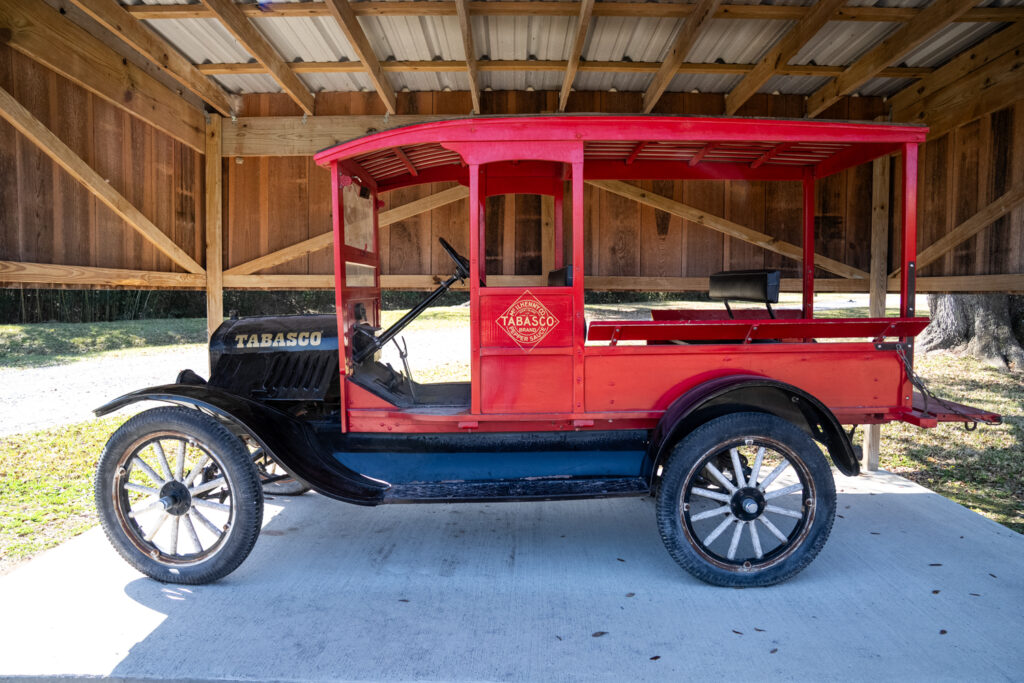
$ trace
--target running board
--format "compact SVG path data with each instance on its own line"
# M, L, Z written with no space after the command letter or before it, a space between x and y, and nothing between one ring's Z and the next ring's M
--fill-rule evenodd
M412 483L394 484L385 491L382 503L433 503L558 500L646 495L651 490L646 480L640 477L618 477L614 478L554 478L478 481Z

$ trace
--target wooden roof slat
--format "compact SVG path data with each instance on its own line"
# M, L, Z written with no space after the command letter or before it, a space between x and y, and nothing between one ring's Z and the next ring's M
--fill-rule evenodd
M468 2L470 13L488 16L578 16L580 4L573 0L475 1ZM355 3L353 10L357 16L456 16L455 2L450 1L428 2L421 0L379 1L367 0ZM635 3L631 2L603 1L595 4L594 17L650 17L683 18L692 14L693 5L670 2ZM799 21L810 11L810 7L730 4L722 3L713 17L717 19L758 19L788 21ZM310 17L329 16L329 11L322 0L297 2L266 3L260 6L255 3L240 5L246 15L252 17ZM852 22L912 22L922 11L914 7L842 7L834 20ZM126 10L140 19L153 20L188 18L210 18L214 16L207 8L196 4L164 5L127 5ZM971 9L955 21L964 22L1007 22L1024 21L1024 7L984 7Z
M531 71L540 72L565 71L569 62L557 60L476 60L477 72ZM381 65L383 72L411 72L460 73L467 70L466 62L447 60L384 61ZM585 61L579 63L577 72L655 73L662 63L648 62ZM366 67L359 61L337 62L293 62L288 65L297 74L332 73L365 73ZM678 74L740 75L749 74L756 67L746 64L710 63L691 63L679 65ZM257 62L240 63L210 63L194 65L203 75L251 75L267 73L267 69ZM776 75L795 76L839 76L846 68L842 66L788 65L777 68ZM924 78L937 70L929 67L890 67L876 74L875 78Z
M594 7L594 0L580 0L576 34L567 64L560 92L558 112L564 111L571 91L573 82L580 63L581 56L585 43Z
M166 41L125 10L116 0L70 0L80 9L204 101L225 116L231 116L237 109L237 96L231 95L203 74L183 55Z
M367 74L391 115L396 113L396 96L393 88L383 73L379 60L373 50L348 0L326 0L326 5L363 65Z
M643 113L651 112L677 72L679 67L685 60L688 54L706 26L721 0L699 0L690 16L686 18L676 37L664 61L643 96Z
M823 112L842 97L854 91L883 69L910 52L934 34L968 11L974 3L970 0L935 0L911 22L906 24L886 39L871 49L840 75L811 95L807 102L807 115L812 118Z
M307 115L314 114L314 96L289 67L278 52L255 27L233 0L201 0L212 11L225 27L253 57L263 64L280 86L299 106Z
M467 0L455 0L455 4L459 21L464 49L466 70L469 81L473 113L480 114L480 100L475 45L472 34L472 27Z
M725 115L733 115L762 86L778 73L781 66L786 65L800 50L835 14L845 4L846 0L821 0L813 6L809 12L778 41L758 63L749 74L725 96Z

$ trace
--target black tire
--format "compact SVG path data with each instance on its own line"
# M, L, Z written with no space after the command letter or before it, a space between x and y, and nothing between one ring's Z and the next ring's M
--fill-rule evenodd
M109 439L99 461L94 484L95 502L102 526L113 547L132 567L161 582L196 585L215 581L234 571L251 552L262 526L263 493L253 460L244 445L215 419L193 408L163 407L142 412L126 422Z
M827 541L835 517L836 501L834 481L828 461L812 438L798 427L773 415L744 411L716 418L694 430L676 445L666 463L657 498L657 519L661 537L672 558L695 577L716 586L737 587L770 586L791 578L810 564Z

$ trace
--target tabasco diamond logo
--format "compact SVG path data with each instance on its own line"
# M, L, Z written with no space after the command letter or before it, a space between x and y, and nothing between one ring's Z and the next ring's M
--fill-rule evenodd
M498 316L496 323L503 330L523 349L527 351L531 350L551 332L559 323L558 319L527 289L503 314Z

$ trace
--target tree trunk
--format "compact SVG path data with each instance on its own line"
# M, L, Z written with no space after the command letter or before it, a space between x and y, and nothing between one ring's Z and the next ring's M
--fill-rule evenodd
M931 322L919 339L918 349L925 352L942 349L947 349L969 354L990 365L1006 370L1024 372L1024 296L1012 296L1005 294L971 294L941 295L929 294L928 299L931 315Z

